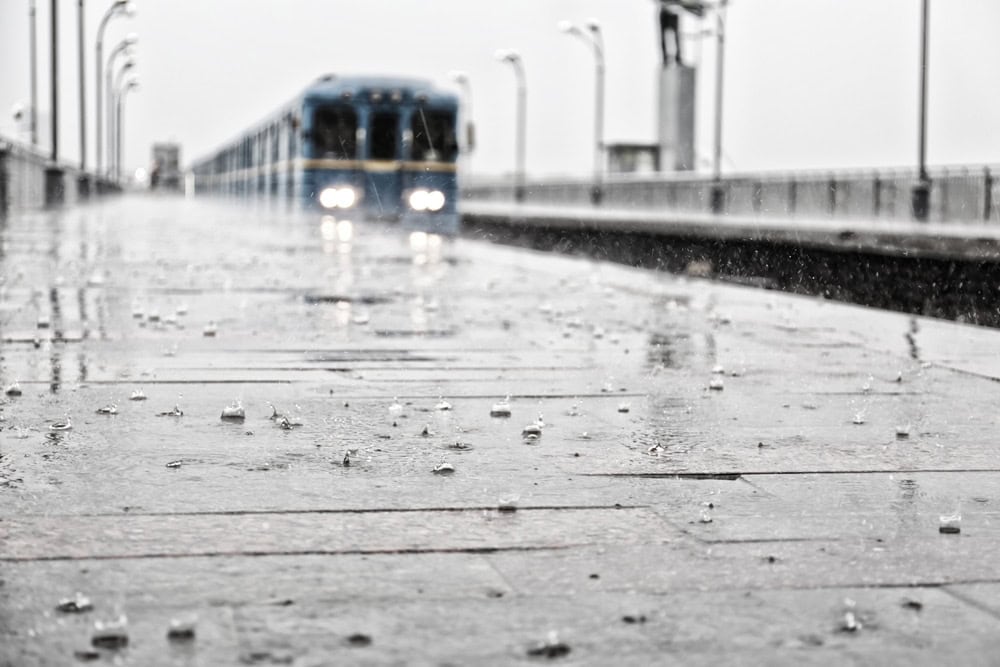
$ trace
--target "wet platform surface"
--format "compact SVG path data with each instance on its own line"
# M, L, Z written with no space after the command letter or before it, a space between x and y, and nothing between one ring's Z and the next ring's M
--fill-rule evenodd
M171 665L486 664L935 664L960 657L963 664L994 664L1000 648L1000 452L997 445L1000 334L995 331L461 239L439 242L388 230L213 203L135 198L67 211L12 218L2 230L2 380L22 393L4 396L0 437L0 665L97 664ZM117 621L126 616L127 646L94 648L95 624ZM94 608L78 613L57 611L58 603L81 592ZM941 516L960 514L960 533L940 533ZM194 628L194 638L167 638L172 621ZM219 419L235 400L246 410L243 422ZM491 408L509 396L510 417L491 416Z

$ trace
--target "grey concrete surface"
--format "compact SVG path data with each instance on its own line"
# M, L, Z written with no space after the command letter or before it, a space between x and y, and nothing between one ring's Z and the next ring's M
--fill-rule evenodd
M0 437L0 665L126 664L135 665L532 664L996 664L1000 649L1000 468L996 447L1000 333L979 328L473 241L412 239L388 227L338 223L275 208L139 196L56 212L16 215L0 231L0 379L22 393L3 397ZM92 646L96 625L124 618L128 645L117 649ZM79 591L93 608L72 614L55 607ZM940 516L961 513L961 533L940 534ZM246 410L243 422L220 420L222 410L238 399ZM168 640L171 622L194 626L194 639ZM491 406L509 396L510 418L491 417ZM540 417L541 436L522 435Z

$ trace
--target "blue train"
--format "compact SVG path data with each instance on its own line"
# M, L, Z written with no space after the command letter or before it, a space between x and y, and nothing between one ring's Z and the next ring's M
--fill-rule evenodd
M298 202L308 207L329 212L339 218L371 219L398 222L408 229L451 235L458 232L456 164L459 152L456 131L458 97L423 80L386 77L342 77L329 74L313 83L282 109L212 155L196 162L192 168L195 193L220 193L241 196L269 196Z

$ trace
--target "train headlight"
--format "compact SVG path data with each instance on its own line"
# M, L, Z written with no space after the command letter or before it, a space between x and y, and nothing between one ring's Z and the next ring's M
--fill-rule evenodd
M436 190L429 191L424 189L419 189L411 192L408 198L408 202L411 209L415 211L430 211L435 212L439 211L444 207L446 199L444 194L440 191Z
M418 211L424 211L428 209L429 199L429 193L425 190L415 190L410 194L408 199L411 209Z
M435 212L439 211L444 207L446 199L444 194L441 191L435 190L428 193L427 198L427 208L431 211Z
M357 194L353 188L349 186L342 186L340 187L328 187L322 190L319 196L320 203L323 207L328 209L335 208L350 208L357 202Z

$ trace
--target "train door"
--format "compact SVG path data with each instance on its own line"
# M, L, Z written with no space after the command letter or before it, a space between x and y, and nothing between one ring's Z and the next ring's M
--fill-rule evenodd
M365 206L369 215L381 219L398 219L402 192L399 155L401 150L400 115L398 109L375 110L371 111L368 138L368 159L365 164L367 179L365 197Z

